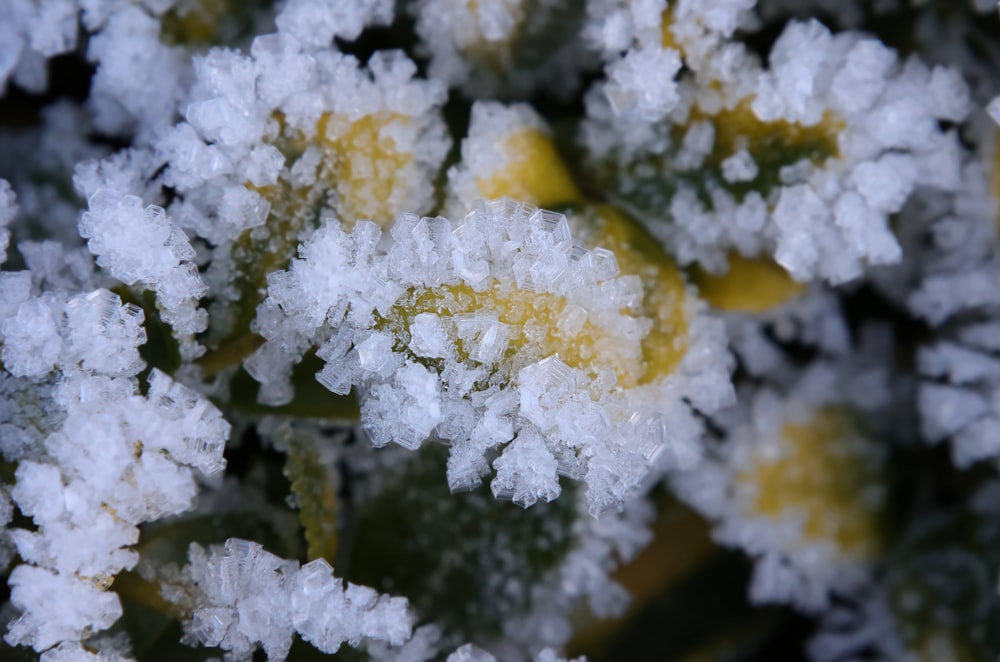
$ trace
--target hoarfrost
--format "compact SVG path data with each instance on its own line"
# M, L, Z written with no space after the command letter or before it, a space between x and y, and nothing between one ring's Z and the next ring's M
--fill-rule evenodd
M379 594L372 589L344 582L333 575L333 570L322 558L300 567L299 562L281 559L254 542L232 538L223 545L206 550L193 543L189 552L190 564L184 568L180 591L193 591L195 609L184 628L195 643L227 650L237 659L249 659L256 646L261 646L270 659L285 659L296 632L324 653L333 654L345 643L356 647L363 641L383 641L398 647L410 639L412 624L406 600Z
M486 297L555 296L587 312L590 323L627 342L606 349L627 362L637 360L640 343L653 324L636 313L642 290L634 276L619 275L612 254L601 249L576 251L564 217L503 199L481 204L459 223L401 215L374 253L363 246L374 246L378 233L371 223L357 223L350 234L329 221L301 246L289 269L269 278L269 295L258 311L258 328L268 341L247 360L248 371L262 378L265 397L292 397L286 386L274 391L271 384L287 384L288 372L312 343L327 362L317 379L333 391L345 394L352 384L360 394L363 424L375 446L393 442L413 449L435 436L452 442L447 478L453 491L476 485L488 468L484 457L494 449L504 448L495 464L494 494L525 505L554 498L559 492L556 473L586 479L593 513L615 507L636 490L651 468L687 469L697 464L700 427L682 397L704 412L719 408L731 397L722 325L691 310L687 341L691 346L675 372L645 385L620 388L613 372L569 366L557 355L546 356L530 345L522 350L509 347L512 330L488 307L459 312L448 301L465 287ZM434 296L437 291L450 315L432 314L416 306L408 323L408 297ZM426 235L427 245L418 252L411 236L433 225L441 228ZM486 277L469 278L465 264L487 264ZM386 330L371 330L375 319L391 320ZM395 336L392 331L396 315L404 315ZM650 425L650 419L665 416L663 424ZM460 370L476 377L458 380Z

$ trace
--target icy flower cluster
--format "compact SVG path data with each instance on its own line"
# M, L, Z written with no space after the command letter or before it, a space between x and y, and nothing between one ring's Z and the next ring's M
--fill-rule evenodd
M0 574L0 658L69 661L184 659L192 646L220 650L227 661L337 654L375 660L471 662L582 659L774 659L802 649L811 660L996 660L1000 653L1000 509L1000 231L1000 27L993 2L811 0L0 0Z
M11 601L22 613L9 627L8 642L29 644L40 651L64 640L79 640L86 632L108 628L122 613L117 595L106 591L121 570L133 567L139 558L134 549L141 523L188 510L198 489L193 469L209 476L226 466L221 454L230 426L205 399L156 369L148 376L148 394L140 395L135 375L144 365L135 348L146 340L142 310L104 289L73 296L32 296L28 272L4 272L2 281L5 298L2 359L8 375L4 382L3 457L18 464L10 497L21 513L33 520L34 528L9 528L5 533L23 563L10 573ZM30 409L17 411L19 401L33 404Z
M593 513L615 506L638 488L650 468L687 469L698 463L700 427L688 404L710 412L729 399L727 363L711 358L724 352L719 325L676 302L681 314L668 308L644 315L642 282L636 274L620 274L614 254L601 246L591 250L574 242L566 216L500 199L482 204L457 224L440 217L399 216L384 239L375 223L359 222L349 235L329 221L303 245L288 271L270 275L268 294L258 313L257 329L268 341L247 360L247 368L263 385L262 396L279 404L290 399L290 367L312 345L326 365L316 378L336 394L359 389L362 423L376 447L392 442L414 449L432 435L451 444L447 479L452 490L470 489L489 471L487 453L501 447L491 487L494 494L525 506L559 496L559 475L585 480ZM650 372L641 354L653 331L667 327L686 351L672 372Z
M873 561L883 544L879 521L886 508L885 449L870 438L879 426L865 423L865 417L885 416L891 389L881 368L847 362L838 366L819 362L802 375L792 375L785 384L765 387L740 398L747 411L726 411L717 421L726 431L723 447L715 449L700 476L678 475L674 483L680 496L718 524L713 535L721 542L743 548L755 559L755 570L749 593L758 602L790 602L809 612L826 609L834 592L847 592L865 584ZM873 352L872 347L858 349L861 354Z
M589 94L585 140L597 158L618 168L609 181L618 199L646 219L683 263L698 262L713 271L724 272L727 251L749 257L771 255L798 281L819 277L837 284L857 278L865 266L899 262L902 250L889 227L889 216L898 212L917 186L952 191L960 184L958 135L942 130L940 122L959 122L967 116L970 95L958 71L941 66L931 69L915 58L903 62L880 42L849 32L833 35L817 21L789 24L770 50L767 69L737 43L716 44L706 55L702 32L690 32L684 7L662 17L663 43L651 48L674 55L674 71L683 62L694 69L693 80L673 92L669 103L642 98L626 104L620 78L647 81L665 66L647 58L644 50L629 51L621 61L609 66L609 89ZM674 183L646 177L653 163L674 173ZM659 110L654 114L642 104L654 104Z

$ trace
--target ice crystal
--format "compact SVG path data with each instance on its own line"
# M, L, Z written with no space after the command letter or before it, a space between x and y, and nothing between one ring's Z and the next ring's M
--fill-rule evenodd
M184 657L180 645L205 645L227 659L297 658L300 645L331 655L347 645L374 660L559 661L585 651L599 659L715 657L719 644L747 659L781 650L808 628L758 604L783 603L816 627L805 651L812 660L980 660L1000 656L995 470L1000 460L1000 60L995 3L834 0L0 0L0 569L7 583L0 659L113 660ZM648 638L649 613L677 632Z

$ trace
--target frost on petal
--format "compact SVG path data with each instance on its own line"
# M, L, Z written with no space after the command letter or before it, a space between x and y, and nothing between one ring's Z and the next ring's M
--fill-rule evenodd
M247 361L253 375L287 373L311 343L327 364L316 378L334 392L345 393L353 386L360 395L363 426L376 447L392 442L413 450L432 437L452 442L447 474L453 491L474 487L488 471L487 456L499 449L493 493L526 506L559 495L557 474L587 481L594 514L615 507L637 490L646 474L654 468L685 469L697 464L700 427L690 408L713 411L732 397L722 327L699 315L697 305L687 297L683 279L667 258L655 263L624 240L616 240L615 251L575 244L572 227L586 236L595 226L610 225L629 237L628 221L607 208L572 218L505 199L480 204L459 222L400 215L375 253L370 248L379 238L371 223L358 223L349 234L332 222L324 226L300 247L300 258L270 278L269 297L258 311L258 328L268 341Z
M616 96L609 98L595 87L586 97L587 113L579 137L588 154L583 163L585 171L647 225L682 264L695 263L716 274L725 271L727 254L774 258L799 281L820 280L836 284L859 278L874 266L900 263L903 250L888 222L920 188L954 192L962 182L962 145L947 123L964 120L970 110L968 85L951 69L927 66L914 57L902 65L897 55L878 41L847 31L835 35L817 21L789 22L771 49L766 67L739 45L709 37L686 21L705 23L711 10L692 3L664 12L664 44L678 49L691 74L676 86L676 110L645 121L622 121ZM641 44L649 40L635 24L635 37ZM635 46L623 63L645 51ZM657 85L639 88L652 95ZM606 88L615 90L612 75Z
M755 558L755 570L748 592L755 603L789 603L808 613L825 610L834 595L847 594L864 586L871 576L871 566L884 545L879 521L887 500L882 482L885 459L883 449L861 431L862 413L851 399L876 412L886 405L864 393L873 376L871 365L860 367L860 372L819 364L800 376L786 397L770 389L744 391L739 407L726 413L720 421L727 429L726 439L697 471L678 475L673 482L680 496L715 523L715 537L727 544L740 547ZM868 387L885 391L885 384Z

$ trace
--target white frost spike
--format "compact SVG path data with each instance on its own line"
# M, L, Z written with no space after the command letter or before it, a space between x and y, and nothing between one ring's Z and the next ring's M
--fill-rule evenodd
M83 647L80 643L64 641L54 648L50 649L41 655L38 662L131 662L131 658L124 656L113 650L102 650L97 653L93 653Z
M22 615L10 624L5 639L8 643L32 645L36 650L44 650L64 640L78 640L82 632L89 629L107 629L123 614L116 594L103 591L92 583L72 576L68 577L34 566L20 565L13 570L8 582L11 588L11 603L22 611Z
M522 415L544 431L556 423L554 416L557 415L559 405L576 391L577 379L577 371L573 370L557 356L551 356L521 370L517 381Z
M544 440L536 430L526 427L494 463L497 474L491 484L491 490L497 499L509 499L525 508L530 506L540 499L547 502L559 496L561 489L559 485L557 472L558 466L556 459L549 450L545 448Z
M47 306L61 322L50 336L61 348L55 360L59 378L43 405L53 414L52 424L32 456L20 460L10 497L24 515L33 519L35 529L10 528L6 531L23 563L11 573L12 603L21 613L7 635L7 642L29 645L41 651L62 640L76 642L87 634L107 628L122 614L117 595L106 590L116 574L135 565L139 556L131 546L137 542L140 524L190 509L197 490L192 467L208 474L224 467L223 450L230 426L205 398L154 369L149 376L149 397L140 396L135 375L144 365L135 348L145 340L140 309L125 304L105 289L61 303L58 299L30 299L24 303ZM17 346L5 341L5 351ZM5 328L18 319L7 318Z
M234 188L226 188L219 206L218 213L219 217L232 224L240 231L259 226L264 224L270 211L270 204L259 194L247 188Z
M1000 125L1000 96L999 96L992 99L987 106L987 111L992 120L996 123Z
M184 628L203 645L221 647L239 659L248 659L259 643L271 659L283 659L287 656L295 631L325 653L335 653L345 641L355 646L364 638L399 646L411 637L412 622L406 599L381 595L369 588L346 583L332 575L333 570L324 560L316 560L300 568L298 562L279 558L253 542L232 538L223 545L206 551L194 543L189 552L190 565L183 572L197 594L197 607Z
M367 430L374 445L383 446L392 441L411 450L419 448L442 419L440 386L435 375L419 364L408 362L394 374L391 383L374 384L368 396L362 401L362 415L367 423Z
M410 326L411 347L418 356L429 358L445 358L450 356L452 352L451 341L447 332L443 327L441 318L437 315L432 313L421 313L416 316Z
M133 132L150 133L172 123L179 101L185 94L184 76L187 70L184 50L162 43L161 21L137 3L119 3L99 32L93 34L88 41L87 56L91 61L99 63L92 82L89 101L95 127L105 135L125 135ZM92 8L96 3L79 3ZM153 4L147 0L141 4Z
M510 333L509 327L498 320L492 314L474 315L456 316L457 337L466 344L466 351L471 359L486 366L491 366L499 360L506 348Z
M412 626L405 599L380 595L370 588L349 584L345 588L343 581L333 576L333 568L324 560L318 559L305 565L294 578L292 600L292 623L302 637L324 652L335 653L344 641L355 641L361 636L375 640L381 640L397 646L405 642L410 636ZM353 625L349 622L351 615L357 619ZM350 631L352 625L357 631Z
M171 436L161 435L151 436L150 440L169 439L169 444L161 445L176 461L193 466L206 475L211 475L225 469L226 462L222 456L230 427L216 407L195 391L175 381L157 369L153 369L149 377L149 389L148 398L157 408L156 414L164 421L169 421Z
M166 322L170 324L181 343L182 354L187 358L194 358L203 351L191 337L207 327L207 312L197 308L197 302L207 291L194 262L195 252L183 231L171 221L162 208L152 205L144 207L141 198L108 189L99 189L88 201L89 210L82 215L79 225L80 234L88 240L88 248L97 258L98 264L109 271L111 275L129 285L139 284L156 292L158 305Z
M4 342L0 355L6 368L12 375L33 378L39 378L49 373L57 362L62 349L62 341L53 312L47 302L41 299L35 298L26 301L19 306L15 315L3 321L0 331Z
M139 356L138 347L146 342L146 333L143 327L144 315L142 309L132 304L121 304L120 299L110 291L102 289L70 300L65 307L68 326L67 353L73 362L79 361L84 369L111 376L127 376L137 374L146 364Z
M651 123L661 121L675 106L679 100L675 78L682 65L679 53L673 49L665 49L657 46L629 51L623 58L607 67L608 80L604 92L614 112L627 118L635 118Z

